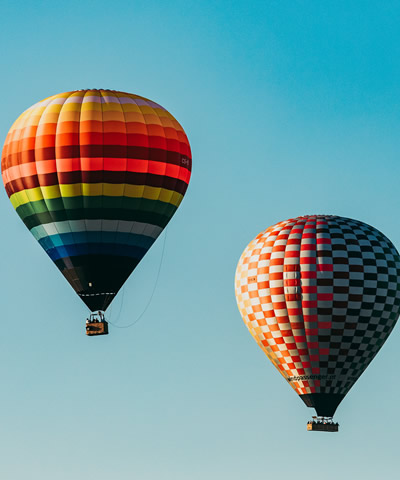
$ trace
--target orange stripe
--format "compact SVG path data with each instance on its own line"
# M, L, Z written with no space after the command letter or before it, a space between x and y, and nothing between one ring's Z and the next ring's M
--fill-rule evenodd
M44 160L26 163L10 167L2 172L2 176L5 184L11 181L34 175L38 172L42 174L48 174L60 172L83 171L99 171L104 169L106 171L124 171L136 173L148 173L165 175L188 183L190 178L190 172L184 167L167 163L137 159L133 159L109 158L65 158L54 160Z

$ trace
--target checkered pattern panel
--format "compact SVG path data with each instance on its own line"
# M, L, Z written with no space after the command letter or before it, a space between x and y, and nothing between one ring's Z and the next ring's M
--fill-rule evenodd
M380 349L395 325L400 311L400 256L393 244L380 232L371 226L355 220L336 216L315 215L296 218L276 224L258 235L243 252L237 268L235 283L237 302L244 321L250 332L271 361L299 395L315 393L329 393L346 394Z

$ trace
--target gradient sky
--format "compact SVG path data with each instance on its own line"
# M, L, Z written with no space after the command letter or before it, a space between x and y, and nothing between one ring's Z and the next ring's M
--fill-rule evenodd
M400 247L398 184L400 176L400 3L388 1L197 1L26 1L0 2L1 83L0 142L20 112L49 95L82 88L107 88L137 93L165 106L185 128L193 150L193 177L184 201L169 226L160 278L153 300L139 324L127 329L110 328L109 337L87 338L84 333L85 307L13 211L3 188L0 194L2 331L0 337L0 477L5 480L137 480L352 479L394 478L397 468L400 383L396 380L400 334L399 325L337 411L340 434L306 433L306 423L312 415L262 353L243 324L234 297L234 274L240 254L256 234L278 221L304 214L323 213L352 217L375 226ZM153 289L164 241L161 236L110 307L111 320L123 326L139 317Z

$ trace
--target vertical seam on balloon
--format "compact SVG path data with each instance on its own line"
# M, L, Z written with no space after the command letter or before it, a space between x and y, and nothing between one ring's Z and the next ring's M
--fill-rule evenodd
M37 160L36 156L37 134L36 130L35 139L35 147L34 151L35 161L35 168L39 186L43 200L46 206L48 212L52 220L52 225L53 223L55 229L61 240L60 232L58 228L57 223L53 215L53 211L49 208L50 204L45 197L43 190L44 184L43 186L41 182L37 170L37 163L36 165ZM40 116L37 127L38 130L44 115L49 107L53 105L55 101L60 97L54 96L52 100L48 103ZM56 246L48 234L47 238L52 244L55 249ZM56 151L55 144L55 133L54 136L54 157L55 155L55 149ZM54 158L55 163L57 158ZM45 250L47 254L47 250L45 249ZM60 195L61 197L61 192Z
M8 155L8 160L6 157L6 164L10 169L11 165L12 148L14 141L17 143L16 148L17 165L19 173L19 178L24 188L24 192L28 191L26 184L25 179L22 175L21 168L20 169L21 163L21 150L20 146L22 142L23 136L22 138L22 133L28 120L28 115L23 120L22 126L19 131L17 136L17 129L14 129L10 137L10 142L8 143L7 154L10 152L10 155ZM36 212L32 206L28 193L25 193L29 201L29 208L33 215L36 216ZM35 170L36 172L36 165ZM31 231L31 229L28 230Z
M320 276L323 277L322 272L317 268L321 264L329 264L321 261L318 253L324 250L326 244L323 243L319 244L318 241L318 232L316 232L316 251L317 273L317 308L318 310L318 305L320 290L318 283L318 271L320 271ZM332 251L332 242L330 230L329 220L330 216L321 216L317 219L324 225L325 225L328 231L329 241L330 239L331 253ZM331 315L331 320L332 322L333 306L333 280L334 272L333 257L333 253L331 257L332 275L332 300L330 301L332 314ZM319 314L317 309L318 321L318 327L317 325L318 333L318 347L320 350L320 337L321 333L319 324L320 320ZM332 324L329 330L329 336L331 338ZM331 347L331 341L329 341L329 351ZM324 329L324 334L327 330L329 329Z
M56 142L55 146L56 160L56 170L58 182L58 186L60 193L60 198L62 203L69 228L73 245L77 244L72 227L70 221L71 221L69 209L67 209L64 200L61 190L60 173L58 169L57 142L59 125L61 126L60 118L64 108L71 97L77 97L82 99L80 92L74 91L72 92L67 92L70 94L65 99L60 110L56 129L56 133L55 138ZM78 278L79 284L76 283L76 280L69 277L66 277L68 281L77 293L80 289L79 285L81 280ZM62 258L67 271L71 269L65 264L65 259L71 259L69 253L68 256ZM78 143L79 141L79 118L78 120ZM80 119L81 108L82 100L80 103L79 116ZM82 194L82 184L80 184L80 189Z
M275 243L277 242L282 231L286 227L289 222L285 222L282 226L277 233L271 249L270 257L269 274L269 282L270 288L271 304L276 324L284 344L286 345L285 341L283 337L278 318L276 311L276 301L272 299L271 284L271 262L274 253L276 252L275 247ZM287 379L287 373L285 370L280 368L283 365L280 358L275 351L272 352L276 362L280 365L276 365L276 367L283 377ZM282 290L284 290L283 283L283 258L282 261ZM274 336L272 342L274 346L278 345ZM268 342L269 346L272 343L269 340ZM278 350L281 354L281 351L278 346ZM276 282L276 277L273 281ZM274 272L275 275L278 272ZM275 286L272 288L276 288ZM286 313L287 316L287 310Z
M182 160L181 141L180 143L178 132L174 126L174 128L176 133L177 139L179 146L179 152L177 152L179 155L179 169L176 176L175 181L171 189L173 193L171 195L171 201L177 190L177 186L180 172L182 167ZM167 137L165 129L160 119L160 122L164 132L166 147L166 157L170 151L168 145ZM181 203L180 201L175 207L175 209L173 213L168 220L165 226L167 226L169 222L172 218ZM165 212L169 208L174 204L171 202L163 208ZM182 202L184 196L186 192L187 186L185 190L182 194L182 198L181 200ZM163 187L166 181L167 176L165 175L163 182ZM158 118L160 118L157 113ZM183 128L181 126L182 130L183 132ZM170 162L165 162L168 164Z
M56 96L50 97L41 114L37 123L34 137L32 137L34 142L33 150L33 154L34 160L31 162L34 167L42 199L52 220L54 225L54 220L52 212L49 208L47 200L44 195L43 189L38 175L36 161L37 161L36 156L37 132L41 120L44 113L50 104L54 101ZM25 181L25 177L20 176L25 190L30 191ZM24 137L22 137L19 142L18 148L19 152L23 152L21 148ZM21 155L19 155L18 167L21 175L20 164L21 166ZM35 109L42 108L42 106L38 106L43 102L37 102ZM27 196L30 202L33 203L30 198L30 196L27 192ZM33 207L32 208L35 216L37 215ZM24 127L28 122L29 118L27 118ZM55 226L57 233L59 234L57 227ZM40 226L44 225L41 221ZM43 250L47 253L46 249ZM30 233L33 228L30 229ZM52 244L54 245L51 239Z
M301 336L305 338L305 334L304 319L302 308L301 309L302 303L301 278L301 273L300 269L301 267L300 263L301 259L301 236L300 238L298 256L296 257L298 269L299 283L296 287L300 289L300 300L296 300L296 305L300 311L298 315L299 321L302 325L301 334ZM304 231L304 224L305 224L304 220L300 218L301 219L296 219L295 223L292 225L291 230L288 237L288 242L294 228L298 228L302 227L302 234ZM296 355L300 357L299 350L297 343L294 337L294 333L292 328L292 334L294 341L295 346L296 344L296 350L297 354ZM288 311L289 322L291 325L291 315L289 315L289 309ZM285 291L285 303L287 304L288 300ZM304 369L308 370L310 367ZM304 375L307 375L306 371ZM296 371L298 370L296 366ZM284 266L285 269L285 263ZM296 272L296 270L293 271Z
M120 101L118 92L114 92L115 97L119 105L124 119L124 123L123 127L125 131L125 169L124 174L123 189L122 193L120 210L123 210L127 180L128 156L128 138L127 125L127 121L124 109L123 110L123 105ZM119 228L120 224L120 220L118 217L117 224L115 234L114 251L118 246L116 241L118 237Z
M141 98L149 105L147 105L158 119L162 129L163 129L165 140L165 148L164 152L166 158L167 155L167 147L165 133L162 123L159 117L154 108L150 104L151 100L143 97ZM163 178L161 182L161 186L160 186L157 198L154 202L158 202L155 204L158 208L160 204L166 202L161 202L160 198L162 193L163 188L166 177L166 165L165 170ZM161 230L153 240L152 245L153 245L162 232L169 222L172 217L171 215L170 217L162 228ZM166 216L167 204L161 208L156 210L162 215ZM149 152L150 150L150 135L148 131L149 145ZM146 123L146 128L148 132L147 121ZM149 163L148 168L149 170ZM150 159L149 162L150 164ZM172 199L172 194L171 197Z
M104 212L105 214L104 207L105 202L104 187L105 180L104 151L104 122L105 114L103 106L105 103L103 95L103 90L99 89L100 102L101 112L102 122L101 120L102 136L102 169L101 173L102 177L101 187L102 193L100 203L101 201L100 214L101 215L100 222L100 227L101 245L105 244L103 243L103 228ZM101 310L103 310L108 301L108 295L105 295Z
M84 229L82 233L84 234L85 244L87 251L84 255L87 255L89 252L89 240L86 219L85 196L83 190L83 180L82 157L82 151L81 132L81 128L82 110L86 95L88 95L90 91L85 89L82 93L82 100L80 104L80 111L78 129L79 154L79 164L80 186L81 196L82 214L83 218L82 218Z
M304 316L304 310L305 306L304 304L305 300L302 294L302 306L304 326L305 335L306 339L307 351L308 362L310 363L310 368L313 368L310 356L310 335L307 331L306 324L305 326L306 320ZM305 220L304 228L302 229L304 233L306 229L306 226L310 225L314 225L314 229L316 230L316 220L316 216L308 216ZM300 263L301 278L303 281L303 276L304 270L302 270ZM303 245L304 235L302 235L301 242L301 251ZM314 236L314 240L316 245L316 232L315 230ZM317 269L315 262L315 275L317 275L316 269ZM317 283L317 279L315 276L315 288ZM316 247L314 251L314 256L316 256Z
M102 91L100 88L98 91L99 92L100 104L101 118L102 140L101 149L102 157L101 184L100 209L100 240L101 246L103 243L103 233L104 207L105 202L104 201L104 182L105 178L104 165L104 114L103 103L104 103ZM104 311L104 306L108 297L106 295L102 306Z
M140 208L143 203L143 199L146 183L147 185L147 174L148 172L150 159L149 134L146 120L142 111L140 107L136 102L137 99L141 99L143 98L136 95L134 95L131 97L134 103L138 108L143 120L144 125L147 132L147 136L146 140L147 146L146 145L147 151L147 156L146 154L147 159L146 172L142 172L144 177L143 183L143 187L142 196L138 200L137 207L134 211L140 211ZM131 229L129 233L132 233L133 228L137 220L132 222ZM141 236L144 232L148 223L146 223L142 231ZM144 223L143 221L138 223ZM136 213L135 216L137 218Z
M284 263L287 244L287 238L284 244L282 263L282 277L281 277L283 293L283 297L285 301L284 306L285 317L287 318L287 323L290 324L285 292L284 281ZM290 228L290 232L294 226L289 224L292 222L287 222L283 228L280 231L275 241L279 241L279 237L284 229ZM282 339L287 351L288 351L287 346L286 339L283 334L283 329L282 331L281 326L278 321L278 327L281 334ZM285 369L281 371L286 379L288 377L288 373ZM275 304L274 309L275 317L277 318L275 311ZM286 358L283 359L287 365Z

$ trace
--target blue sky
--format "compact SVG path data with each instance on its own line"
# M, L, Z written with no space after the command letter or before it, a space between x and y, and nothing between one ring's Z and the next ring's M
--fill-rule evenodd
M399 425L396 415L400 388L395 378L400 334L397 327L381 351L336 412L342 430L336 435L306 433L305 424L312 414L269 363L244 326L236 306L233 283L236 264L243 249L257 233L280 220L305 214L324 213L348 216L376 226L400 247L398 184L399 174L400 128L400 6L399 2L235 1L118 1L110 2L58 2L28 1L2 2L0 19L2 99L0 117L0 143L15 119L25 108L52 94L80 88L110 88L144 95L166 107L183 124L193 148L193 177L183 204L169 225L161 273L156 293L143 319L131 329L112 329L109 337L90 339L84 335L85 308L16 215L3 190L0 194L2 331L0 337L1 420L0 447L0 476L6 480L128 479L153 480L214 480L274 477L304 479L362 478L368 480L395 475ZM112 305L111 319L122 325L137 319L151 294L164 245L160 237Z

